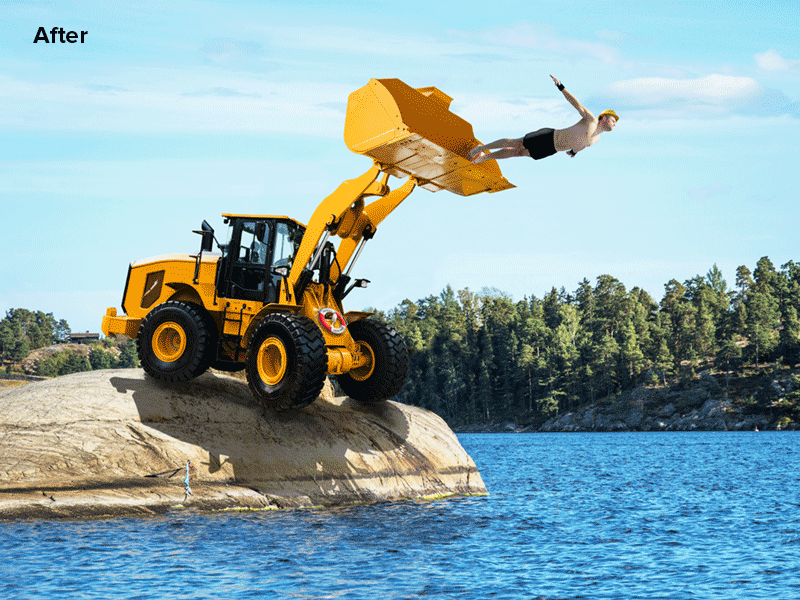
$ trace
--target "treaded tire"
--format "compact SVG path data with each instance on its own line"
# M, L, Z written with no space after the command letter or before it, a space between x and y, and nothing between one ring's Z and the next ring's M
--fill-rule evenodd
M324 338L316 324L305 316L288 313L273 313L265 317L256 327L247 350L246 371L249 387L256 398L264 407L277 411L283 411L305 407L313 403L320 393L327 375L327 351Z
M174 382L187 381L200 375L207 370L214 352L213 343L217 333L209 328L209 319L202 308L190 303L177 301L168 301L153 308L142 321L137 336L137 350L141 364L146 373L159 380Z
M408 350L402 336L392 327L381 322L369 320L360 320L347 325L351 335L356 342L368 344L373 356L373 364L361 370L357 369L336 377L343 391L352 399L366 403L376 403L396 396L401 390L406 380L409 366Z

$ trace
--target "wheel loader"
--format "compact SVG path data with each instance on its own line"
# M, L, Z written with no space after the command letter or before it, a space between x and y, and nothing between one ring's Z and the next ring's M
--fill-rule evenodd
M197 233L201 235L200 251L195 254L167 254L130 263L121 306L125 315L110 307L101 322L104 335L136 338L140 361L147 374L163 381L182 382L198 376L210 367L225 371L245 370L250 390L261 404L276 411L300 408L316 400L327 375L335 375L344 393L359 402L374 403L393 397L402 389L408 370L408 351L396 329L368 317L373 313L343 310L343 301L353 289L366 287L368 279L353 279L353 267L380 223L418 186L430 191L446 190L464 196L512 188L494 160L474 165L466 159L468 151L479 144L469 123L448 110L452 99L435 87L415 89L397 79L374 79L348 97L344 136L348 149L371 158L374 164L362 176L345 181L316 208L307 225L287 216L222 214L228 229L227 243L219 244L212 227L204 220ZM409 180L392 191L387 184L390 175Z

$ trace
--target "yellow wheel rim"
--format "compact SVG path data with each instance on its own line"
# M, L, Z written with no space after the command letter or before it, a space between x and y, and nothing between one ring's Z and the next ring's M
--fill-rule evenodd
M179 324L169 321L158 326L152 337L152 346L154 354L160 361L168 363L174 362L181 358L186 350L187 340L186 334L183 328Z
M283 378L286 372L287 366L287 355L286 350L282 342L276 336L265 339L259 348L257 359L257 367L260 378L268 385L273 386L278 384Z
M359 349L365 360L364 364L349 371L350 376L357 381L365 381L372 375L375 365L375 357L372 348L365 342L361 341L359 344Z

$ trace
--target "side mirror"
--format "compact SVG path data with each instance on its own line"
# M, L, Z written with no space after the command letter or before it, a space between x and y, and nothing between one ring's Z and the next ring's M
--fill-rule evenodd
M202 236L201 247L201 252L211 252L213 249L214 235L214 231L207 221L203 220L200 231L195 230L194 233L198 233Z
M211 252L213 249L213 245L214 239L213 232L209 232L203 231L202 236L201 249L205 252Z

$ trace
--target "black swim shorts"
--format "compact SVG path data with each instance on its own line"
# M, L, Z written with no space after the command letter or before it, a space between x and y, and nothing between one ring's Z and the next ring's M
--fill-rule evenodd
M555 130L551 128L542 128L540 130L526 134L523 140L523 146L528 150L531 157L536 160L550 156L556 153L554 138Z

